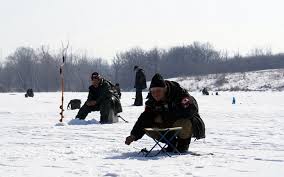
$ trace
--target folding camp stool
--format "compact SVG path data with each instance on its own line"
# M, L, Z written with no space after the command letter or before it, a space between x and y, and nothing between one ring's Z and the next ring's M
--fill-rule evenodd
M172 156L167 152L166 152L165 147L167 145L173 148L173 152L177 152L179 155L180 153L177 149L171 142L178 134L182 129L182 127L174 127L172 128L162 128L164 129L156 128L146 128L144 129L146 134L150 137L155 141L155 145L146 153L145 157L147 157L157 145L161 148L154 156L156 156L162 152L166 153L166 154L170 157ZM151 133L156 133L159 135L159 139L158 140L153 138L151 135ZM164 141L166 144L163 146L159 143L162 141ZM166 136L170 133L172 133L173 134L169 137Z

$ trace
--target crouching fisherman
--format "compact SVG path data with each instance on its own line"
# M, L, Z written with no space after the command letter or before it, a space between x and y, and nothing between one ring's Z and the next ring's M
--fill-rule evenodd
M180 86L177 82L164 80L160 74L156 74L152 79L150 86L150 91L148 95L148 99L145 103L145 111L140 115L131 132L130 136L126 137L125 144L129 145L134 141L136 141L143 137L145 133L144 128L163 128L182 127L182 129L179 133L176 139L174 139L171 143L176 147L179 152L187 152L191 141L191 137L194 137L198 139L205 138L205 127L204 123L200 117L198 111L198 106L196 100L184 89ZM159 134L152 133L154 134L149 135L153 138L159 140ZM171 146L168 146L166 151L171 152L174 150Z
M116 91L112 89L114 87L111 82L102 77L99 73L95 72L91 75L92 84L89 88L89 92L87 101L85 103L80 109L76 117L76 118L84 120L89 113L93 111L100 111L100 123L113 123L118 122L117 112L118 113L122 112L122 109L120 101Z

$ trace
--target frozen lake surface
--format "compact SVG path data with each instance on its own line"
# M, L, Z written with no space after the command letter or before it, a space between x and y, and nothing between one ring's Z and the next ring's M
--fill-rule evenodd
M121 122L114 124L102 125L98 123L99 119L99 113L91 113L87 118L88 122L83 125L79 122L75 122L75 125L67 125L74 118L78 110L65 110L65 126L55 126L60 118L59 114L60 92L57 93L35 93L35 98L25 98L23 93L0 93L0 177L34 177L113 176L128 176L158 176L162 177L169 176L225 176L242 177L253 176L264 177L268 176L279 177L284 176L284 92L219 92L219 96L212 95L204 96L196 92L190 93L197 99L200 109L200 114L206 125L206 140L191 141L190 151L199 155L186 154L169 157L163 155L147 158L137 153L143 148L150 148L154 142L146 136L129 146L124 144L125 137L128 136L137 118L144 109L144 106L136 107L132 106L135 92L122 92L122 100L123 111L120 115L130 123ZM85 102L88 93L65 93L65 108L70 99L78 98ZM231 104L233 95L236 99L236 105Z

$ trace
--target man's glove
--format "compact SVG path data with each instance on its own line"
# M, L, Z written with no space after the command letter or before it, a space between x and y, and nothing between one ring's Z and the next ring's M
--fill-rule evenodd
M125 143L126 145L130 145L135 139L135 136L131 135L127 137L126 138Z

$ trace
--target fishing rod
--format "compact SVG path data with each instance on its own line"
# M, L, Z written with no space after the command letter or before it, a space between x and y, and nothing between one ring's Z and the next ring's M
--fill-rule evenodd
M120 118L126 123L130 123L129 122L119 115L116 116Z

